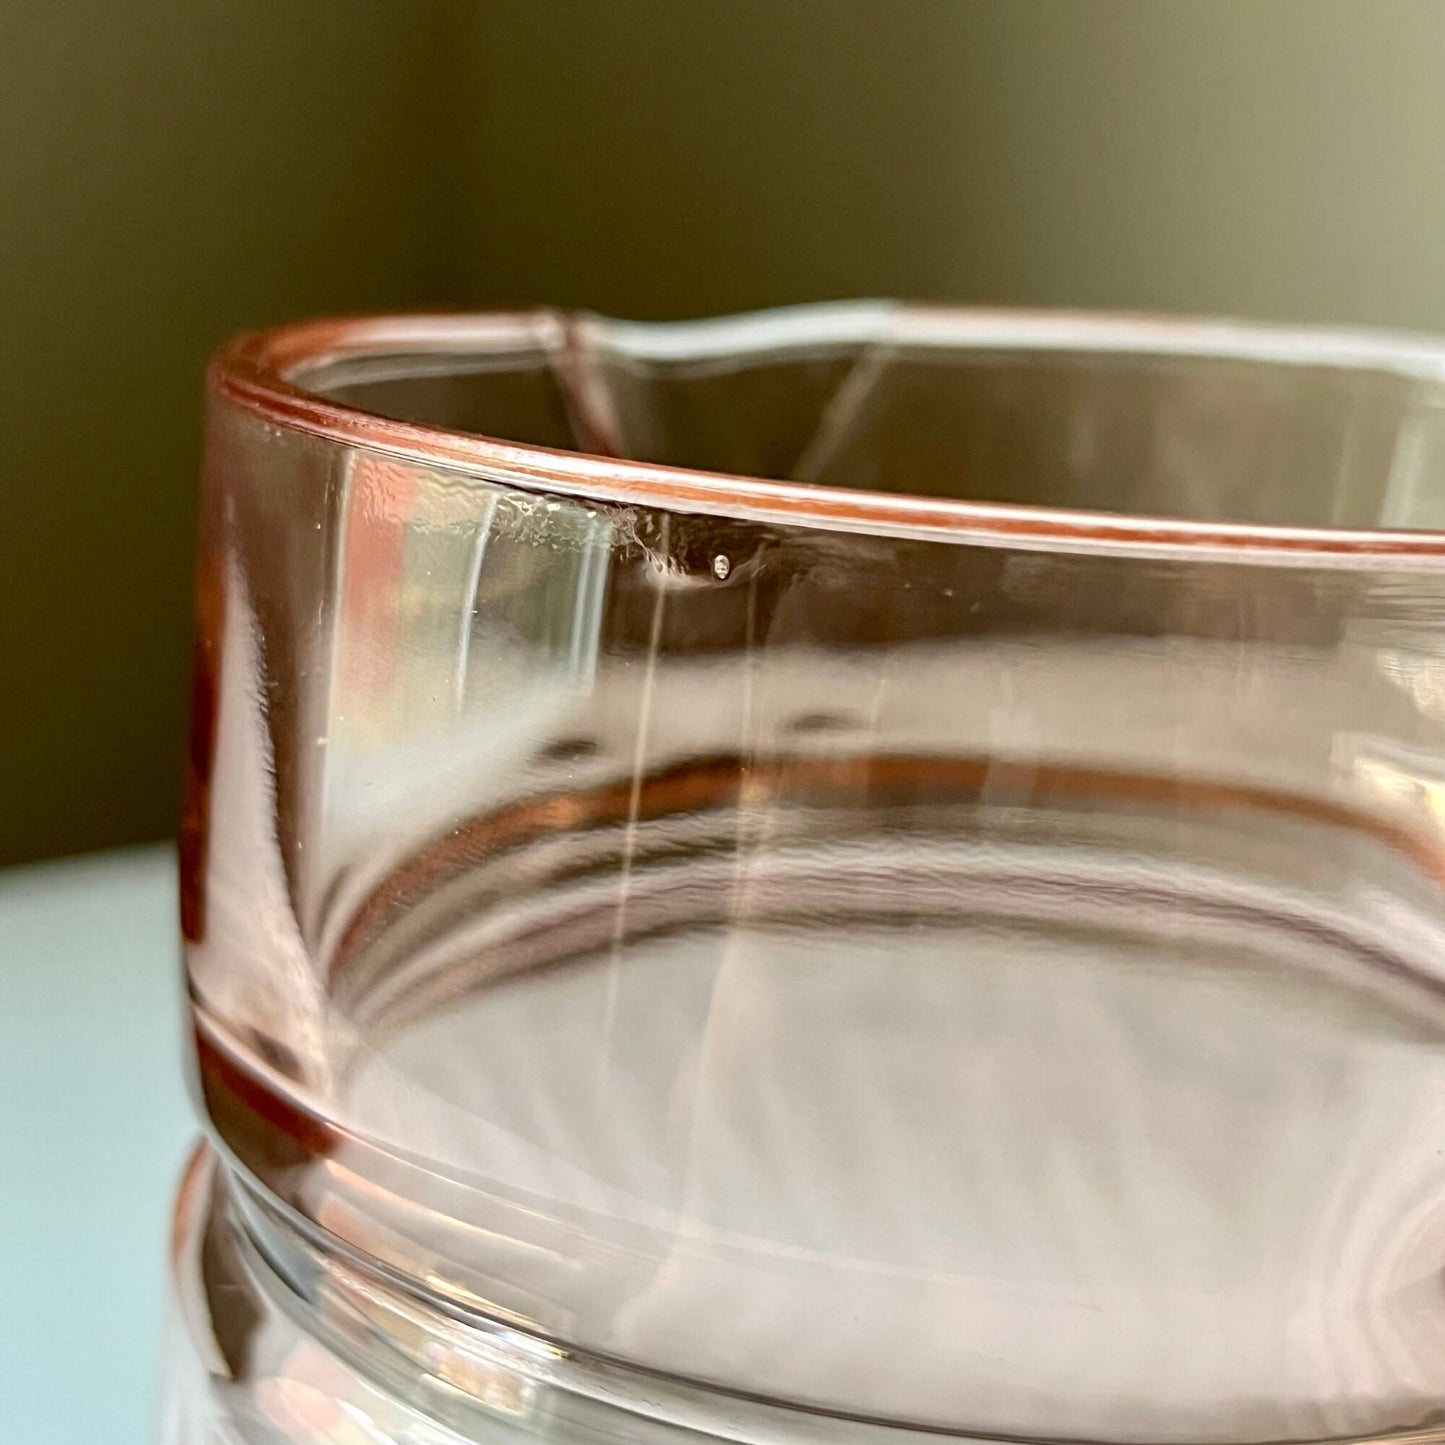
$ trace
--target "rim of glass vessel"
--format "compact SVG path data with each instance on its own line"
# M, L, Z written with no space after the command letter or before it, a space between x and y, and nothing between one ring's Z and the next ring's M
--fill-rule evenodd
M524 443L390 417L331 399L305 381L336 363L397 359L389 378L447 374L446 358L538 348L546 326L561 334L562 312L534 311L382 314L306 320L240 334L218 350L208 374L211 393L274 425L520 489L593 501L783 525L1032 550L1219 559L1333 567L1445 567L1445 530L1312 527L1189 519L858 490L680 467ZM1146 359L1209 358L1294 367L1346 368L1445 383L1445 341L1404 333L1121 313L905 305L885 302L849 302L802 306L692 322L605 322L612 338L628 341L640 359L691 358L842 343L915 346L946 345L954 350L1125 353ZM427 356L439 358L435 368L416 365Z

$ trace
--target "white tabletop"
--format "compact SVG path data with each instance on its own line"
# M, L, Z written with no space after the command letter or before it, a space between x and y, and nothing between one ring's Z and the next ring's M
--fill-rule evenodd
M172 849L138 849L0 872L0 1377L6 1439L42 1445L136 1445L150 1440L154 1411L170 1196L193 1129L179 1062L182 1019Z

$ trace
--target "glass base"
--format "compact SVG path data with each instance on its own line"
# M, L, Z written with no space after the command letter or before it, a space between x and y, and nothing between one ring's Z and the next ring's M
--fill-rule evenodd
M511 1438L554 1441L623 1441L649 1445L698 1445L704 1441L917 1445L923 1432L797 1410L695 1386L576 1354L495 1322L459 1316L361 1261L326 1247L303 1225L262 1204L204 1144L192 1156L181 1184L172 1230L172 1293L164 1361L160 1440L163 1445L471 1445Z

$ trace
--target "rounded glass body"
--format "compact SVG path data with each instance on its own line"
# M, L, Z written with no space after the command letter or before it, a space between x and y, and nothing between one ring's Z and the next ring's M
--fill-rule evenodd
M173 1441L453 1441L702 1435L740 1440L954 1436L1238 1444L1411 1432L1437 1420L1445 1389L1445 350L1407 339L1110 318L944 311L862 304L690 324L634 325L553 313L316 323L240 338L212 369L182 900L199 1098L211 1139L181 1194L165 1431Z

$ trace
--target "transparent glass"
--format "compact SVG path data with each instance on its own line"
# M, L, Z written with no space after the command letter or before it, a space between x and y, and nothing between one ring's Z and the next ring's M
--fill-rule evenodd
M556 313L321 322L240 338L212 368L182 898L199 1101L210 1135L185 1184L175 1230L176 1343L167 1353L167 1442L591 1440L694 1436L750 1442L953 1436L1235 1445L1433 1430L1445 1404L1445 353L1413 339L1134 319L947 311L866 303L686 324L636 325Z

